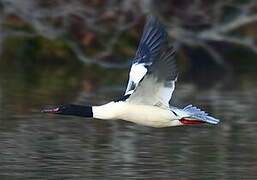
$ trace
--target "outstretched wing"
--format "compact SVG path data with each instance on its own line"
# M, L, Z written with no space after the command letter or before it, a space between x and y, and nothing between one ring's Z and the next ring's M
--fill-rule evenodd
M167 47L162 50L161 54L157 58L150 67L148 71L144 77L140 82L134 91L126 101L137 104L153 105L165 107L169 107L169 102L171 98L173 92L175 88L175 81L176 83L178 73L174 56L176 51L171 47Z
M157 19L151 16L147 19L147 21L137 50L136 55L133 60L129 75L129 79L125 95L131 94L137 86L140 81L144 76L153 62L153 61L160 52L160 49L167 45L167 34L163 27L158 23Z

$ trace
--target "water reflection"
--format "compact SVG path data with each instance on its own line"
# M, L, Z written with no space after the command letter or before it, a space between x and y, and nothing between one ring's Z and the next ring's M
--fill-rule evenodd
M74 102L88 104L101 104L121 94L123 90L121 84L126 78L126 72L112 71L105 72L101 68L90 73L90 68L71 75L70 71L60 68L53 70L42 68L40 74L27 78L24 71L14 71L2 66L0 78L0 179L15 179L118 179L123 178L130 179L254 179L257 175L256 170L257 166L256 155L257 145L256 141L257 129L255 108L257 103L256 76L250 76L246 78L232 76L229 80L212 78L212 83L207 87L203 87L202 81L197 83L184 77L179 81L173 102L179 105L185 105L189 102L203 108L223 120L218 126L198 126L157 129L144 127L121 121L102 121L74 117L52 116L39 113L41 108L51 105L68 102ZM105 73L106 79L102 80L98 73ZM231 82L232 86L228 86L227 82ZM209 78L213 75L208 74Z

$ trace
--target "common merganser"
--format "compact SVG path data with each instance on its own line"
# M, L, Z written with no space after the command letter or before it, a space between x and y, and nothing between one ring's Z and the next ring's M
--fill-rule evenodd
M43 110L43 112L48 113L67 115L72 115L86 117L91 117L106 120L112 120L119 119L150 127L165 127L207 123L212 124L216 124L220 121L197 108L191 105L189 105L181 109L170 105L169 102L173 93L178 76L176 64L174 56L175 52L174 48L169 46L167 38L167 34L164 29L154 17L148 18L135 56L130 69L128 84L124 95L120 98L103 105L97 106L86 106L71 104L62 105L56 108L52 109Z

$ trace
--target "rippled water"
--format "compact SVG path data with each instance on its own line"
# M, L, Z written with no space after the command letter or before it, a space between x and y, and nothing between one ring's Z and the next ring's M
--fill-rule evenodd
M224 74L219 78L208 75L191 78L180 79L173 100L174 104L181 106L191 103L203 108L222 120L218 126L196 126L178 127L158 129L145 127L121 121L104 121L74 117L56 116L41 114L40 109L51 106L56 104L73 102L87 104L100 104L120 95L123 89L119 81L114 79L122 74L121 81L126 79L126 72L116 72L111 70L104 72L111 82L102 81L100 77L96 78L98 72L83 72L82 84L77 86L80 75L73 75L69 72L63 75L58 70L44 69L37 68L37 73L26 75L27 71L6 68L0 72L0 179L92 179L96 180L117 179L217 179L256 179L257 175L257 120L256 108L257 102L257 78L253 75L238 76Z

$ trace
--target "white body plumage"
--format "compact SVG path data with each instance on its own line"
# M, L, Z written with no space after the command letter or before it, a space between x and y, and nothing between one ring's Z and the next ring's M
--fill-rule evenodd
M183 125L178 119L180 118L173 113L173 112L168 109L162 108L155 106L133 104L126 102L110 102L110 103L100 106L93 106L93 117L99 119L119 119L127 121L136 123L141 125L153 127L165 127Z

